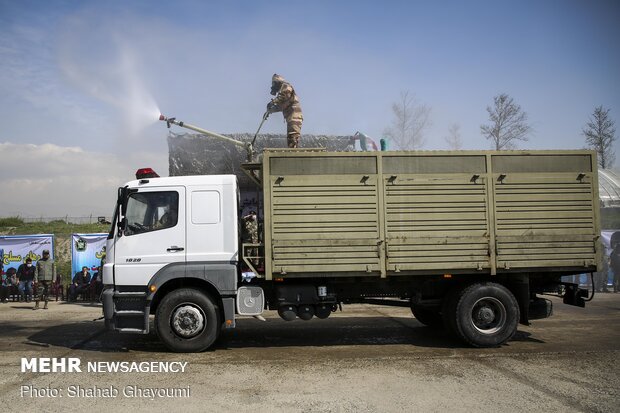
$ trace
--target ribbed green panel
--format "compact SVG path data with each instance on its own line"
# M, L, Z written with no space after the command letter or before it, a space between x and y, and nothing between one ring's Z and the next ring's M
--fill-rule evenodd
M387 235L387 267L389 271L410 270L430 270L485 269L490 267L489 252L487 206L487 187L484 178L472 179L472 174L426 175L399 175L395 178L384 174Z
M497 245L497 268L549 267L588 266L596 263L595 238L595 218L593 210L593 182L591 173L581 175L573 172L565 173L509 173L499 179L500 175L495 174L496 223Z
M333 272L370 271L377 275L380 268L377 242L379 237L377 204L378 200L376 175L288 175L283 177L271 177L271 186L273 211L272 216L273 268L274 273L314 272Z
M495 274L509 270L538 271L595 269L601 254L595 247L599 229L597 195L596 157L592 151L497 151L330 153L314 150L277 150L264 152L263 170L265 209L266 278L309 273L335 275L395 276L399 273L475 272Z

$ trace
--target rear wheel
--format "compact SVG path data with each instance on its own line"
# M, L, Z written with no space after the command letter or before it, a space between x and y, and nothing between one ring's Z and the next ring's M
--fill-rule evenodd
M471 285L462 290L454 299L449 307L451 312L448 316L450 323L459 337L471 345L477 347L495 347L508 341L516 333L519 317L519 307L514 295L505 287L496 283L485 282Z
M182 288L166 295L159 304L155 317L156 331L162 342L171 350L177 352L197 352L204 351L212 345L219 335L221 323L221 315L215 301L208 295L198 289Z
M443 324L446 330L453 334L459 336L456 328L456 306L458 297L462 291L462 286L454 286L446 295L443 300L441 313L442 315Z

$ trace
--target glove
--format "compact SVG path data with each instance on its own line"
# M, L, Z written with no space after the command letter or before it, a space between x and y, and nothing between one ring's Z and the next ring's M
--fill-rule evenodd
M276 108L276 105L272 102L270 101L267 105L267 112L270 113L274 112Z

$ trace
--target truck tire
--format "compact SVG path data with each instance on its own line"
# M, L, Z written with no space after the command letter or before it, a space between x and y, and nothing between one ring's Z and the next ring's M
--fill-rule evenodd
M452 288L445 296L443 300L441 312L444 328L450 333L456 336L458 336L456 325L456 306L458 298L462 291L464 287L458 285Z
M208 349L218 338L221 328L221 314L215 301L210 296L199 290L191 288L182 288L171 292L164 297L158 306L155 317L156 331L161 341L171 350L175 352L199 352Z
M416 320L425 325L432 328L440 327L444 324L439 309L426 306L422 306L411 304L411 310Z
M462 340L475 347L496 347L511 339L516 332L520 315L517 301L512 293L505 287L499 284L490 282L483 282L470 285L461 291L454 303L453 316L455 331Z

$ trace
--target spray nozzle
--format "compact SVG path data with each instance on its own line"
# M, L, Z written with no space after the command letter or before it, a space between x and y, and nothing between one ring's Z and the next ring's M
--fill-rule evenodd
M165 121L169 129L171 126L171 124L175 124L175 122L176 118L174 117L168 118L166 117L162 114L160 114L159 120L161 121ZM183 126L183 122L178 122L179 126Z

